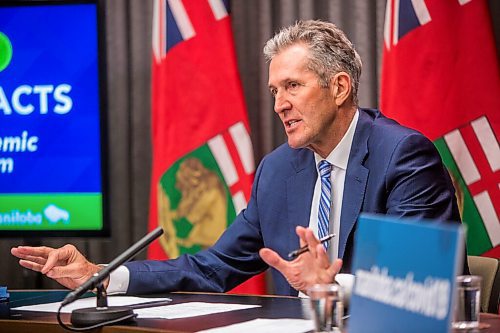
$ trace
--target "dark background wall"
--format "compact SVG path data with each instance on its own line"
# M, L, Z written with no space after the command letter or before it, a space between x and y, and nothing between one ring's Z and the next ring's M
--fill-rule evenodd
M3 268L0 274L0 285L7 285L10 289L23 288L58 288L57 284L40 275L21 268L10 254L10 248L16 245L36 243L54 247L69 243L75 244L94 262L107 262L147 232L151 162L150 123L151 100L150 95L152 0L105 0L106 16L108 115L109 132L108 139L110 214L112 237L107 239L0 239L0 261ZM385 0L252 0L233 0L231 4L233 30L235 38L237 57L249 115L256 163L260 161L262 156L285 141L285 135L272 109L272 101L267 88L267 67L261 54L262 46L280 27L291 24L298 19L321 19L334 22L345 31L355 45L363 60L363 69L359 97L361 106L370 107L378 106ZM500 1L489 0L496 40L497 50L500 50ZM143 253L138 258L145 258Z

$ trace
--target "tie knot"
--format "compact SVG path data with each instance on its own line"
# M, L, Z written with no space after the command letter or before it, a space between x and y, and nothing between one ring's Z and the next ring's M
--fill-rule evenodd
M332 170L332 166L328 161L324 160L321 160L319 164L319 168L320 176L323 177L329 176Z

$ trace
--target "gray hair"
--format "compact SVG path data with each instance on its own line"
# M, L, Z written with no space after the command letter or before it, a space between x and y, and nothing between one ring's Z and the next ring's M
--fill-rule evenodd
M310 52L308 68L319 76L319 85L325 88L329 86L330 79L336 74L342 71L347 72L351 78L352 93L354 105L358 104L357 94L362 66L361 58L350 41L343 32L335 24L318 20L308 20L306 21L298 21L293 25L282 29L269 40L266 43L263 50L266 60L271 61L278 54L285 49L297 43L305 43L308 47Z

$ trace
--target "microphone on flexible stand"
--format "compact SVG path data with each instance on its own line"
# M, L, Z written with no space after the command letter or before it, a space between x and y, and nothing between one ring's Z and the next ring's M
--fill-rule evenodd
M62 302L60 309L64 306L73 302L88 291L97 289L97 307L77 309L71 312L71 323L76 327L95 326L104 323L115 323L120 321L133 319L135 316L131 307L123 306L114 306L108 307L107 302L107 296L106 291L102 283L109 275L113 271L124 263L129 260L153 241L164 233L162 228L158 227L145 236L116 258L101 270L95 274L78 288L68 294ZM60 320L58 315L59 323L64 326Z

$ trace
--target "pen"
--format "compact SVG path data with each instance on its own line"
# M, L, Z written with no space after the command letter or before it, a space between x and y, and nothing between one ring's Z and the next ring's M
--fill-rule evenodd
M135 310L136 309L148 308L153 307L157 307L167 305L172 302L172 299L165 299L163 300L153 301L149 302L141 303L130 305L128 306L131 308Z
M288 254L288 258L292 259L297 257L301 254L309 251L309 249L307 245L293 251ZM320 239L320 243L324 243L328 241L332 238L335 237L335 234L330 234Z

